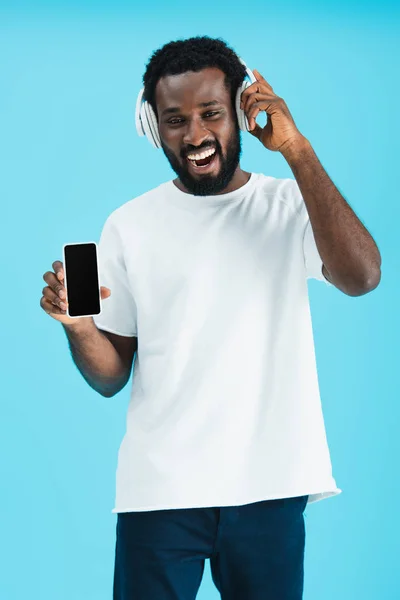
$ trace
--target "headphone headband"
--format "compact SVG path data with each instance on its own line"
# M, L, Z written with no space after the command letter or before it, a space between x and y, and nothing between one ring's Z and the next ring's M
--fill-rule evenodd
M251 83L255 83L256 81L256 79L253 72L251 70L247 65L244 60L239 57L239 60L245 68L246 69L246 73Z

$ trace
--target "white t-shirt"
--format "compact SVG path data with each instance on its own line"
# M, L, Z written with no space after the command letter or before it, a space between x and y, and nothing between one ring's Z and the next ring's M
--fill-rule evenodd
M100 282L111 289L111 296L102 303L102 314L94 318L98 328L124 336L138 336L138 353L135 361L126 432L119 450L115 513L173 508L228 506L308 494L311 502L340 493L333 477L319 393L307 284L307 277L325 280L306 208L296 181L253 174L244 186L228 194L199 197L181 192L171 180L117 208L106 221L99 244Z

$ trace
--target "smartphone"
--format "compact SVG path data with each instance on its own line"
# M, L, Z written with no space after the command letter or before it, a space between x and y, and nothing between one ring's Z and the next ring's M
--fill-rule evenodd
M93 316L101 314L101 302L98 270L97 245L95 242L87 242L83 243L76 243L64 244L63 248L64 266L65 277L64 282L67 292L68 305L66 314L71 317L84 317Z

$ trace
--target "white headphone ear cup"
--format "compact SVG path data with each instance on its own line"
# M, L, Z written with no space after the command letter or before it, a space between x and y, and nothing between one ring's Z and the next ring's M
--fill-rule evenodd
M147 138L152 145L157 148L156 140L154 137L153 125L151 121L151 117L149 113L149 105L147 102L143 102L141 110L142 120L142 124Z
M142 112L142 99L144 91L144 89L141 89L138 95L136 105L135 115L135 119L136 129L139 136L141 137L145 136L145 132L143 126L141 114Z
M153 137L148 121L147 113L146 108L146 104L144 101L141 106L141 121L144 132L145 135L149 142L154 146L154 142Z
M241 98L242 93L246 89L252 84L245 80L238 89L236 97L236 110L238 121L239 127L241 131L249 131L249 123L244 111L240 108Z
M144 87L138 94L136 105L135 116L136 129L139 136L145 136L154 147L159 148L161 147L161 141L159 136L157 118L151 106L147 101L143 101Z
M159 133L158 123L156 115L152 107L149 103L146 103L148 118L153 137L154 141L154 144L156 148L161 148L161 141Z

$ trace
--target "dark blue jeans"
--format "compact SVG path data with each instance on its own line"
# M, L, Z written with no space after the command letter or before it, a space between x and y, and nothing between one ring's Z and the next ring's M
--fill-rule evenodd
M201 583L206 559L210 559L212 578L223 600L301 600L303 593L305 530L303 513L309 496L302 496L288 499L262 501L245 505L216 508L191 508L122 513L118 513L114 584L114 600L194 600Z

